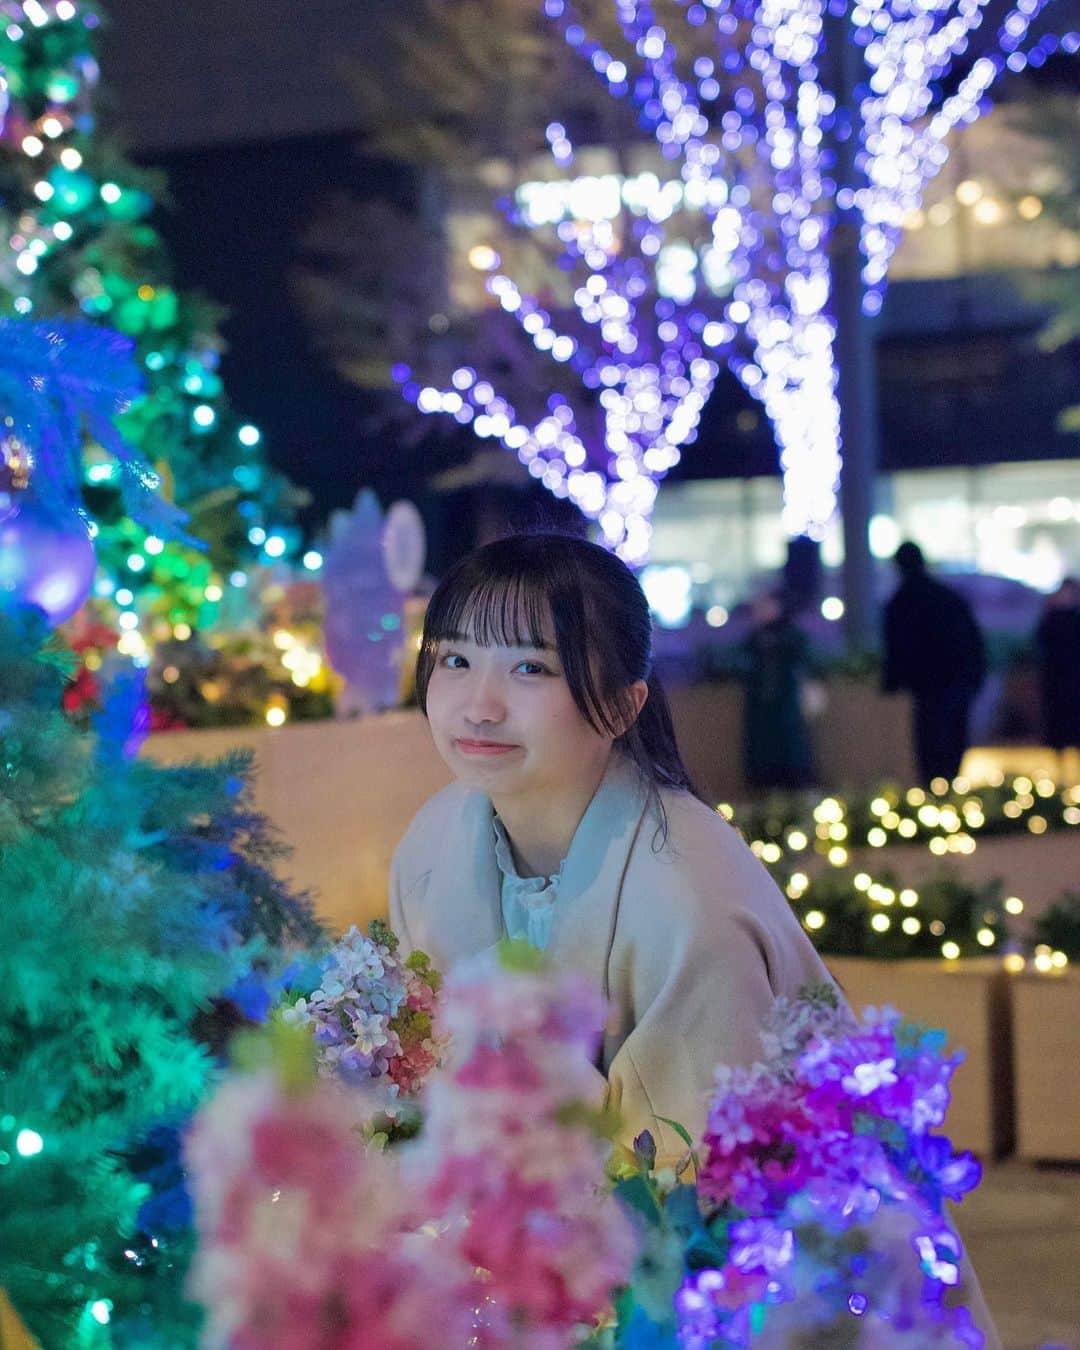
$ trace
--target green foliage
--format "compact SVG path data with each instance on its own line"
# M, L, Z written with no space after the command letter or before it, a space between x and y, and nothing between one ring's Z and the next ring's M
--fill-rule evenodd
M1071 960L1080 960L1080 891L1073 890L1066 893L1031 925L1033 943L1046 945L1063 952Z
M750 806L720 809L733 820L788 897L815 946L825 955L853 955L884 959L941 957L946 944L953 943L962 957L1001 953L1009 933L999 880L979 884L963 881L963 859L987 836L1013 836L1030 841L1050 832L1076 830L1080 824L1080 789L1020 774L995 786L970 787L958 779L951 785L939 782L930 790L885 785L875 791L819 797L812 793L774 794ZM941 860L941 872L914 885L904 872L904 858L927 848ZM1061 931L1062 941L1043 935L1042 940L1068 953L1070 901L1065 897L1046 933Z
M547 968L547 959L541 950L528 942L520 939L503 939L498 945L498 960L504 970L529 974L539 973Z
M64 675L42 623L33 612L0 613L0 1279L23 1319L49 1350L85 1343L88 1309L111 1304L110 1344L160 1347L195 1343L192 1319L180 1292L188 1243L184 1233L152 1243L140 1230L140 1210L154 1188L137 1175L136 1161L153 1129L180 1123L202 1098L217 1066L206 1032L238 980L275 965L277 945L300 943L319 931L307 905L292 898L268 871L274 852L265 824L244 805L248 763L234 758L217 766L165 769L127 758L121 719L107 708L100 730L81 733L58 712Z
M829 824L841 824L847 829L841 840L846 848L873 846L871 831L881 830L888 845L927 845L936 837L946 841L966 834L974 838L1007 835L1029 838L1037 834L1078 828L1075 810L1080 802L1080 791L1044 778L1034 782L1027 775L1017 775L998 784L969 787L957 779L951 786L940 780L939 790L914 788L904 791L892 782L871 790L835 794L824 800L835 805L829 820L814 816L824 804L814 793L777 793L738 808L737 825L746 838L785 847L792 829L804 832L814 852L824 855L838 839L827 832Z
M661 1185L648 1150L652 1138L644 1136L636 1142L637 1168L617 1181L614 1194L632 1216L639 1230L640 1250L631 1285L615 1300L616 1324L605 1340L600 1337L584 1344L594 1346L609 1344L623 1350L664 1350L675 1343L674 1295L687 1274L695 1270L723 1267L728 1251L727 1225L732 1213L726 1209L710 1216L703 1213L694 1184Z
M963 958L1001 950L1008 930L1000 899L1001 883L995 880L982 884L967 883L949 875L922 882L917 891L918 900L909 909L897 899L904 885L893 873L882 873L877 882L893 895L882 903L855 886L853 872L831 869L811 879L808 888L790 902L819 952L825 955L866 957L881 960L942 957L942 943L952 941ZM979 942L975 934L985 930L994 935L989 947ZM818 928L807 923L807 916L815 911L825 919ZM904 920L919 924L914 932L904 931ZM888 920L888 928L875 928L874 920Z

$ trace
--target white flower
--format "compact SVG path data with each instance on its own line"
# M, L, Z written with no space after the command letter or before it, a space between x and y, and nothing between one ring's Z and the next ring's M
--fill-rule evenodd
M895 1084L899 1080L893 1071L896 1062L894 1058L887 1058L877 1062L873 1062L857 1065L851 1074L842 1078L842 1086L849 1095L860 1097L868 1096L879 1088Z

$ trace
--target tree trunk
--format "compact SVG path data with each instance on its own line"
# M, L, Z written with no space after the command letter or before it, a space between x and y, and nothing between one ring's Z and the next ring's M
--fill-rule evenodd
M870 320L863 311L862 257L859 241L859 213L854 208L838 212L831 250L832 311L836 327L835 356L838 378L842 462L840 499L844 544L843 582L846 638L850 652L878 648L880 638L869 530L879 456L879 425L875 342ZM846 11L825 17L826 62L837 104L838 120L835 138L837 191L858 189L862 180L855 163L860 127L854 92L859 76L859 55L851 39L850 19Z

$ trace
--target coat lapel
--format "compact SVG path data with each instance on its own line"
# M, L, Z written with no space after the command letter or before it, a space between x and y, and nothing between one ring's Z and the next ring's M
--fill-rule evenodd
M548 952L554 968L580 970L608 996L607 966L616 923L623 878L634 842L644 823L647 797L637 767L616 752L576 831L562 871ZM425 927L416 941L445 969L498 943L504 934L501 910L501 879L495 857L492 805L484 793L468 792L455 816L447 822L446 837L431 842L439 857L430 875L424 903Z
M577 830L564 865L554 914L549 950L552 965L557 969L575 969L588 977L609 998L608 963L617 919L623 879L632 848L646 820L647 795L637 767L618 752L613 753L606 773Z
M425 900L427 946L421 945L445 969L496 944L502 936L500 878L495 857L492 805L483 793L472 791L465 794L460 811L449 822L445 837L430 841L437 858L429 880Z

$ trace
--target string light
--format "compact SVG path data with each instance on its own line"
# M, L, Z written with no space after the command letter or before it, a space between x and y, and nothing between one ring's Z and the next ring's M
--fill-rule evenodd
M44 1149L44 1141L41 1135L33 1129L23 1128L18 1132L15 1142L16 1152L23 1157L31 1157L39 1155Z
M867 926L870 934L902 933L916 949L925 951L926 934L938 940L937 948L948 959L960 959L967 941L987 950L1000 947L1004 934L1000 922L1004 916L1017 917L1026 911L1021 898L1011 894L999 903L972 890L972 900L981 900L978 925L949 932L941 919L920 916L921 895L914 887L884 884L861 867L848 878L834 878L830 870L805 871L805 849L810 848L834 869L850 864L852 848L888 844L890 837L912 838L918 835L934 855L969 854L976 848L971 832L988 829L998 832L1027 830L1027 812L1039 801L1047 829L1068 827L1070 811L1079 814L1080 786L1061 788L1047 773L1018 775L1008 783L999 775L995 785L974 786L965 778L935 784L936 797L928 800L925 790L916 787L900 794L891 788L859 801L829 794L807 810L814 823L812 833L799 827L785 808L774 803L760 808L760 815L741 821L753 853L770 867L789 899L799 908L805 903L825 915L829 904L840 898L842 918L851 898L843 899L845 885L868 903ZM1038 973L1053 974L1067 967L1067 954L1048 947L1036 950L1033 965ZM1001 958L1007 970L1024 969L1024 958L1008 952ZM735 812L726 802L717 808L730 820ZM901 815L896 806L914 809L915 818ZM1017 821L1004 809L1012 805L1021 813ZM895 922L884 912L898 908ZM888 918L888 923L874 922L874 914ZM800 919L811 930L806 911ZM1059 816L1051 810L1055 803L1062 808ZM798 856L799 869L789 871Z

